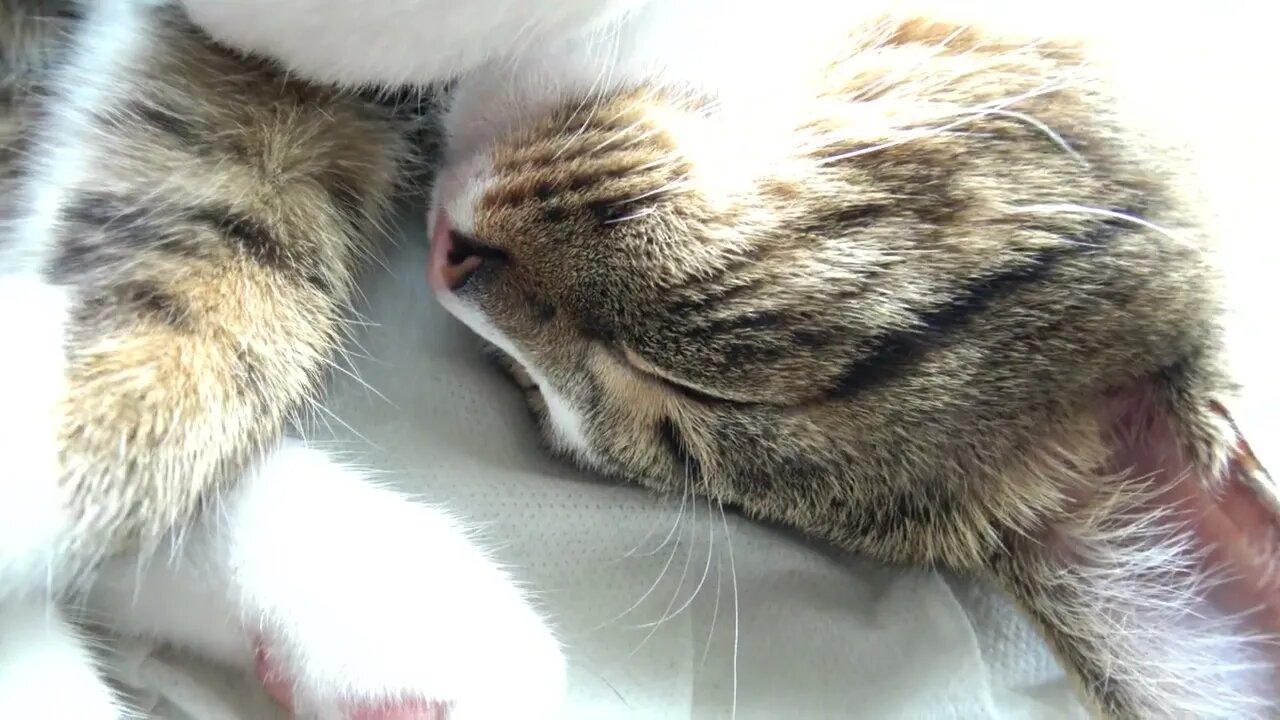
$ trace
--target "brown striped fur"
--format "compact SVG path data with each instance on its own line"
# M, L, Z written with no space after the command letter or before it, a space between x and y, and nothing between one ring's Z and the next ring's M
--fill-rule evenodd
M578 98L499 139L491 149L494 180L476 206L475 240L500 250L459 292L520 348L584 415L589 449L578 460L662 490L694 490L885 561L946 566L995 578L1032 615L1100 711L1122 717L1249 709L1191 646L1161 656L1144 645L1155 631L1183 642L1161 602L1197 581L1195 570L1133 524L1151 501L1150 484L1130 473L1114 449L1131 441L1115 418L1133 415L1170 436L1194 476L1220 476L1236 437L1212 408L1233 391L1221 368L1216 279L1192 205L1179 192L1177 158L1114 115L1105 83L1090 74L1077 48L912 19L859 28L813 77L810 96L753 126L732 125L701 99L643 87L604 96L585 114ZM160 10L146 60L121 70L119 96L80 135L92 179L69 190L47 278L74 289L61 478L87 545L113 547L166 532L242 471L312 397L337 340L358 261L366 253L410 150L404 122L365 100L291 80L271 65L221 50L170 11ZM7 92L2 134L12 161L64 138L28 133L26 94ZM34 3L0 4L6 62L22 37ZM534 391L531 401L555 445L546 406ZM1149 621L1130 633L1116 631L1129 612ZM75 78L55 75L54 88L74 89Z
M413 154L406 138L409 127L369 100L288 79L269 63L238 56L211 43L174 10L155 10L151 48L134 65L118 69L120 91L76 138L46 135L47 123L20 131L31 96L20 83L10 83L3 128L7 149L14 150L13 138L34 134L35 143L79 142L91 171L83 184L70 188L61 212L58 243L44 272L53 283L72 288L75 304L66 352L70 368L61 441L62 483L82 526L77 536L93 553L156 537L188 518L209 494L234 479L313 401L343 328L343 315L361 259L369 255L402 169ZM50 28L42 4L5 2L0 15L8 72L21 67L32 28ZM44 113L59 113L60 92L75 92L76 79L57 66L44 78L53 89Z
M1216 627L1180 646L1178 620L1201 578L1194 553L1163 554L1174 541L1143 524L1158 515L1150 479L1124 465L1129 435L1162 437L1193 477L1219 478L1236 437L1212 408L1235 390L1222 370L1217 278L1193 204L1182 193L1179 157L1117 116L1103 76L1093 74L1079 46L1001 35L924 19L891 19L856 30L814 75L808 99L751 129L752 118L724 112L700 97L649 87L626 88L591 105L577 96L499 138L484 151L490 170L474 210L474 242L488 247L485 261L455 294L496 328L582 417L585 450L564 441L526 370L504 360L526 390L551 445L589 466L667 491L693 490L858 552L895 563L939 565L993 577L1030 612L1101 713L1120 717L1273 711L1275 697L1237 697L1212 649ZM1136 426L1119 422L1113 402L1136 404ZM1167 647L1147 640L1147 633L1168 634Z

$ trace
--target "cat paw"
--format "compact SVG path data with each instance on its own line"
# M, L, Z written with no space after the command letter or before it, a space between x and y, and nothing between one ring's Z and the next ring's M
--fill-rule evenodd
M243 620L259 640L257 671L269 693L298 717L328 720L446 718L450 720L549 720L557 715L565 687L565 664L559 642L523 591L450 514L375 486L360 474L327 461L321 453L295 448L281 452L257 479L249 479L228 502L232 546L228 564L240 593Z
M331 697L328 702L312 697L308 703L313 706L325 706L326 714L351 720L449 720L451 705L448 701L407 696L380 700L351 700L341 701ZM260 639L256 647L255 662L255 672L265 691L274 702L292 715L296 715L294 696L295 680L277 666L270 648Z
M308 660L300 662L278 643L261 637L255 648L254 672L268 696L292 717L320 720L497 720L516 717L543 720L555 717L561 705L564 681L563 660L555 644L513 647L494 655L494 663L488 667L471 667L426 678L410 687L397 687L403 683L361 682L356 671L344 681L336 683L307 667ZM422 666L429 667L450 661L449 654L433 648L422 648L422 656L439 655L437 659L423 661Z

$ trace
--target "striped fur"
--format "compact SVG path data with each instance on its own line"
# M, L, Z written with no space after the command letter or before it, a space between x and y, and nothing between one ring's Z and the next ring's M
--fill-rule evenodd
M1236 616L1195 618L1215 572L1163 488L1193 481L1216 493L1238 438L1215 410L1235 389L1223 370L1216 270L1193 203L1183 196L1179 156L1118 115L1105 78L1088 65L1085 47L910 16L861 24L795 76L784 106L726 104L712 88L624 76L612 88L554 92L514 114L488 142L471 139L486 109L461 104L451 123L466 141L443 168L435 205L461 247L484 248L478 268L442 299L509 358L552 447L590 467L676 493L687 488L888 562L941 566L991 577L1036 620L1099 712L1115 717L1270 717L1278 705L1272 665ZM1274 498L1270 480L1258 469L1246 482ZM757 46L786 45L770 27ZM481 90L504 98L501 79Z
M38 159L22 170L20 190L59 182L60 202L44 233L22 231L41 220L20 216L5 242L10 259L40 254L44 279L70 291L73 303L65 350L69 381L60 436L62 485L78 524L76 536L87 552L108 551L158 536L189 517L209 494L238 477L280 436L287 420L309 411L343 329L343 316L361 261L369 255L403 169L414 156L407 136L413 125L366 99L289 79L272 64L235 55L212 44L175 10L139 6L147 44L132 59L101 69L102 77L74 77L84 64L55 67L42 78L49 94L39 123L29 117L32 97L21 76L9 82L3 129L9 155ZM5 3L0 29L19 36L53 25L30 15L40 5ZM57 146L70 147L85 172L68 184L55 177ZM87 84L102 88L93 108L77 108L73 95ZM8 68L12 72L34 54L18 52Z
M1213 494L1242 472L1257 487L1270 480L1241 459L1239 437L1217 409L1234 389L1221 369L1216 279L1193 205L1179 193L1177 157L1116 117L1106 83L1084 66L1079 48L901 17L858 26L797 77L782 103L744 110L669 83L621 85L520 108L521 121L486 140L482 123L459 134L438 202L457 222L458 241L488 247L484 266L445 303L511 355L552 445L595 468L675 491L686 487L885 561L946 566L994 578L1035 618L1099 711L1119 717L1274 715L1276 691L1268 668L1237 617L1196 617L1210 574L1191 537L1168 519L1161 487ZM357 269L411 151L402 119L357 96L295 81L271 63L221 50L171 9L104 1L140 14L149 30L110 65L77 78L86 61L54 69L50 103L31 103L26 68L6 74L5 157L21 165L8 198L25 200L0 245L5 271L33 270L72 299L64 350L68 388L59 402L59 482L82 554L94 556L160 536L243 473L317 391ZM7 50L45 36L16 21L34 5L0 5ZM1146 453L1162 456L1156 478L1141 472ZM455 179L474 192L448 193Z

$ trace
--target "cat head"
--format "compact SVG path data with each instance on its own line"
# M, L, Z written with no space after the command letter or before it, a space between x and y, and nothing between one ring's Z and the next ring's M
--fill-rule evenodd
M1007 525L1017 528L1058 496L1035 483L970 485L962 478L1011 473L1045 461L1047 438L1075 432L1100 393L1127 382L1194 367L1214 341L1208 276L1196 245L1152 224L1177 222L1161 166L1127 148L1067 48L990 42L954 29L915 22L849 36L845 52L799 80L787 108L727 106L711 95L649 85L547 103L487 139L454 149L438 182L433 223L433 283L447 308L527 370L546 404L540 421L551 445L596 469L678 490L686 485L769 516L812 526L841 506L858 515L828 533L889 555L918 555L900 518L928 513L941 534L960 534L946 551L973 563ZM954 521L976 506L995 509L969 524Z
M504 94L491 76L480 95L463 93L449 118L454 140L435 190L429 279L444 306L508 357L551 446L591 468L671 491L693 490L884 560L947 565L993 576L1035 619L1101 711L1119 716L1237 714L1243 706L1270 707L1275 690L1250 628L1230 625L1274 597L1280 530L1273 491L1222 407L1233 388L1221 371L1216 281L1198 223L1180 190L1181 164L1115 113L1115 104L1072 45L999 39L968 28L920 21L884 21L849 32L825 60L761 87L753 104L740 85L725 96L704 84L636 82L566 93L553 82L517 84ZM515 103L474 102L477 96L519 98ZM1117 634L1115 617L1136 630ZM1204 618L1189 631L1180 618ZM1249 548L1228 558L1221 547Z

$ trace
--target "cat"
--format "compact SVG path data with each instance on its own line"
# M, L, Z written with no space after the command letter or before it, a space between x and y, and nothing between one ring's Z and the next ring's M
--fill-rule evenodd
M0 628L23 629L22 619L58 611L40 589L73 590L94 579L121 625L245 663L259 643L234 624L149 629L111 596L135 553L164 549L170 531L191 524L180 561L143 586L145 598L190 588L207 571L235 607L191 616L280 618L261 653L269 686L281 672L303 706L333 715L394 696L452 703L454 716L508 717L485 707L474 662L461 662L445 688L402 676L406 657L474 652L467 635L442 648L424 640L434 628L356 593L335 592L328 574L271 586L269 577L225 573L276 555L248 539L296 514L272 489L327 472L405 512L421 558L436 536L464 537L435 510L394 500L307 447L277 447L287 417L310 397L335 337L360 245L382 211L407 148L395 122L345 94L289 79L300 76L338 86L456 80L445 169L435 194L432 281L444 305L506 353L553 446L588 465L661 488L689 476L705 494L892 563L941 564L994 579L1030 612L1100 713L1242 717L1275 710L1269 664L1233 619L1184 617L1202 574L1192 563L1214 537L1195 524L1179 546L1162 520L1175 500L1210 507L1197 482L1135 483L1128 471L1183 471L1260 509L1248 493L1269 482L1217 405L1232 389L1219 364L1214 279L1202 256L1193 205L1177 195L1173 159L1116 119L1071 46L1018 40L953 24L881 20L872 8L820 2L732 5L716 0L416 3L361 7L325 0L187 1L190 18L237 55L212 46L166 4L104 0L86 18L40 129L5 250L2 308L29 352L5 358L4 458L21 473L0 487ZM532 695L526 717L555 703L558 653L527 602L467 543L460 544L499 620L465 607L466 627L492 643L535 636L537 650L504 658L501 675ZM102 717L115 712L71 626L61 621L12 653L65 658ZM337 641L307 623L342 626L353 617L383 622ZM370 668L352 688L334 681L335 658ZM232 509L230 526L210 529L200 507L219 502ZM406 583L406 597L424 580L376 567L376 582ZM173 362L179 342L194 343L202 368ZM391 530L360 547L375 555L394 547ZM314 551L291 544L279 551L303 565ZM256 281L264 303L234 303ZM311 518L298 518L302 536L323 539Z
M756 516L890 563L944 567L993 580L1035 621L1096 712L1109 717L1273 717L1280 711L1276 669L1278 525L1276 489L1224 409L1236 389L1225 368L1218 272L1182 159L1123 112L1107 77L1080 41L1025 34L963 14L805 1L741 10L739 2L655 0L631 16L618 35L579 38L462 76L444 122L448 145L432 203L430 283L444 306L488 342L525 392L549 447L593 470L675 493L687 487Z
M131 714L101 676L81 619L179 646L259 675L273 697L302 717L462 718L555 717L565 689L565 663L559 641L527 592L484 551L485 541L451 512L403 497L321 450L284 436L286 421L306 411L335 345L360 261L370 255L406 167L413 168L416 120L350 93L298 81L268 61L213 44L176 9L159 3L108 1L89 6L55 2L0 3L0 49L4 61L0 105L5 225L0 241L0 312L14 347L0 358L0 455L6 459L0 489L0 717L126 718Z

